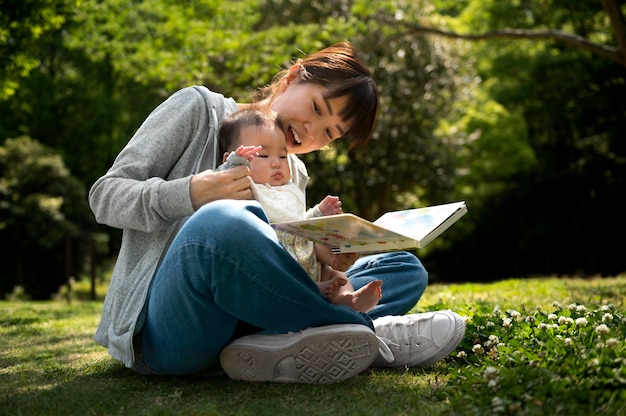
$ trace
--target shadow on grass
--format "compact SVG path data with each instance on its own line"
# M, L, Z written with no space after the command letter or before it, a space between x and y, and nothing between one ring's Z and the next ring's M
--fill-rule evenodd
M0 398L0 415L108 415L112 414L185 415L281 415L286 414L329 415L353 414L366 415L397 414L445 414L446 404L435 400L434 395L439 387L437 370L427 371L392 371L372 370L346 382L330 385L314 385L271 383L254 383L231 380L222 371L190 377L148 377L139 375L115 362L107 359L80 370L80 374L61 366L56 372L49 368L43 374L22 374L24 380L40 380L34 385L24 385L10 396Z

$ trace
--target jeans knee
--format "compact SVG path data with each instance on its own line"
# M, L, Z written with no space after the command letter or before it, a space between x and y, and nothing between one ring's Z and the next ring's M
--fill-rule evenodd
M415 280L419 283L420 286L426 287L428 283L428 273L426 269L423 265L419 258L412 254L407 252L402 252L403 256L401 261L409 267L413 269L413 275L415 276Z
M422 294L428 285L428 273L419 258L410 252L399 251L395 252L386 253L378 257L377 261L381 264L391 267L407 277L406 284L411 286L414 292Z
M180 232L188 238L206 240L225 243L233 238L243 244L240 237L252 236L267 227L269 222L260 204L256 201L220 200L204 205L189 218Z
M232 225L243 225L251 220L253 221L262 220L265 222L269 222L261 206L257 201L251 200L240 201L238 200L219 200L210 203L203 206L191 216L190 221L203 224L217 224L226 228Z

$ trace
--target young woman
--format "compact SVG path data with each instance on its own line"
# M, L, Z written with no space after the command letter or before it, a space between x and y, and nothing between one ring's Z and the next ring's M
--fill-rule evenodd
M417 257L405 252L383 254L359 258L328 253L325 263L346 272L356 290L376 279L383 280L384 294L378 305L367 314L327 302L306 272L281 246L260 205L251 199L249 168L242 166L216 173L215 168L221 161L215 137L221 119L246 106L203 87L188 87L175 93L148 116L106 174L94 183L88 198L97 221L123 230L122 244L105 301L102 318L94 338L114 357L140 373L172 375L200 373L219 361L230 378L313 383L330 383L350 378L372 365L393 366L425 366L447 356L462 340L465 330L464 320L452 311L402 316L415 305L427 285L427 274ZM279 76L260 103L267 105L281 118L290 156L292 180L304 191L308 177L304 164L295 155L321 149L332 141L346 137L354 148L367 142L375 127L379 103L375 83L350 43L339 43L304 58Z

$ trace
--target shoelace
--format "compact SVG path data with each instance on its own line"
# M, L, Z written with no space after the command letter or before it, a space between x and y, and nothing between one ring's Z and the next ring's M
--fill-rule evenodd
M377 336L378 341L379 345L379 353L386 361L390 363L394 361L395 358L391 350L388 345L391 341L387 339Z
M380 339L384 339L387 344L397 348L402 344L407 348L411 343L411 338L417 332L415 328L416 320L411 320L407 323L398 323L398 321L391 321L382 326L375 328Z

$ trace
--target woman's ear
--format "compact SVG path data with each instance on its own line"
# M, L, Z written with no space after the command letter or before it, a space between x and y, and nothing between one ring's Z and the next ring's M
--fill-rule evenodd
M280 84L280 91L283 92L290 85L295 81L298 80L300 76L300 72L303 68L301 64L295 64L290 68L285 76L281 79Z
M225 163L230 153L231 152L226 152L223 154L223 158L222 163Z

